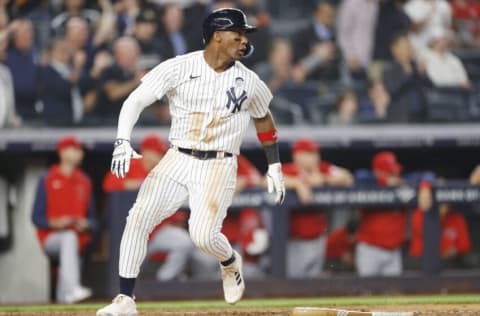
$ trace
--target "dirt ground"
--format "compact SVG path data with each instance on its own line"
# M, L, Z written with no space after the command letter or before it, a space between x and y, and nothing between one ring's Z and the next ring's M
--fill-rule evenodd
M407 311L414 312L414 316L469 316L480 315L480 304L456 305L447 305L414 305L388 306L357 306L353 308L345 308L349 310L372 311L401 311L405 312ZM271 308L267 309L253 308L227 308L223 309L205 309L201 311L185 310L154 310L148 309L139 311L140 316L234 316L265 316L269 315L276 316L291 316L292 312L292 308ZM95 315L94 311L76 311L62 312L53 311L49 312L21 312L0 313L0 316L78 316L90 316ZM334 308L344 309L344 307L337 306Z

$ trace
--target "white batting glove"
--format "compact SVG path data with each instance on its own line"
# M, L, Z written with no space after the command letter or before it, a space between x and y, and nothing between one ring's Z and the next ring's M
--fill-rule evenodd
M112 155L111 172L118 178L124 178L128 172L130 167L130 159L139 159L143 157L135 151L131 146L129 141L124 139L117 139L114 144L114 150Z
M269 164L266 176L267 178L267 182L268 192L271 193L276 192L276 196L275 201L278 204L282 204L284 200L286 190L283 175L281 169L281 163L277 163Z

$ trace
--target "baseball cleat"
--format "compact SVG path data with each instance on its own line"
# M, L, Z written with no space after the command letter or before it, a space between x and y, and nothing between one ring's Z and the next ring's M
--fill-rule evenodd
M138 314L135 303L134 299L126 295L118 294L112 301L112 303L101 309L97 311L96 315L99 316L137 316Z
M241 299L245 289L245 284L243 279L242 270L242 265L243 265L241 256L234 249L235 261L227 266L220 265L223 283L223 286L225 301L230 304L234 304Z

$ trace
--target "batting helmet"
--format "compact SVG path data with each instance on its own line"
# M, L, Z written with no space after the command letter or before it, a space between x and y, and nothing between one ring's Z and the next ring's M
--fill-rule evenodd
M246 30L247 33L254 32L257 28L254 26L247 24L246 16L241 10L234 8L223 8L214 11L204 20L203 25L203 40L205 45L208 44L214 32L216 31L239 30L239 29ZM251 56L254 50L254 46L249 42L247 44L246 51L244 56L245 58Z

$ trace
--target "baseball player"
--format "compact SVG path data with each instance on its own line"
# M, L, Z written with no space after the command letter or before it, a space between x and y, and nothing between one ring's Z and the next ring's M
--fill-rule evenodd
M61 139L57 144L57 151L59 158L59 163L51 167L46 174L39 179L33 208L32 219L37 231L37 236L42 247L48 256L59 258L59 269L56 292L56 300L61 303L73 303L84 300L91 296L91 290L81 285L81 271L80 266L81 256L90 241L92 232L96 226L94 202L93 201L91 180L79 167L83 159L84 152L80 143L76 138L68 136Z
M97 311L97 316L138 315L133 296L135 281L147 251L147 238L153 227L175 212L187 200L190 206L189 231L193 243L200 249L216 258L220 263L225 301L232 305L242 298L245 287L242 272L242 259L221 232L222 223L235 191L237 166L236 156L245 132L252 117L260 141L264 147L268 164L267 176L269 193L275 191L277 204L283 201L285 189L279 156L275 124L268 107L273 96L265 84L238 60L253 53L253 46L249 43L246 34L255 31L256 27L247 24L245 14L238 9L224 8L212 12L203 22L204 49L164 61L143 77L141 83L124 102L119 117L117 136L113 153L111 170L117 177L124 177L129 170L130 158L141 158L130 146L131 131L142 110L165 95L169 98L169 104L172 121L169 137L171 147L159 163L149 174L141 186L137 199L129 212L120 247L119 275L120 279L120 291L111 304Z
M283 164L283 172L285 176L285 182L287 187L295 190L302 204L301 208L293 209L290 214L289 231L289 240L287 246L287 277L292 278L305 278L318 277L322 270L325 257L327 222L326 214L320 209L309 206L313 198L313 188L325 186L350 186L353 182L353 178L348 170L325 161L321 157L319 144L311 139L305 138L296 141L292 147L292 163Z
M396 276L401 275L403 268L401 249L406 237L406 209L400 208L378 209L363 209L361 212L357 234L357 241L355 255L355 262L357 271L360 277L381 276ZM404 181L401 176L402 167L394 153L389 151L383 151L376 154L372 160L372 170L376 183L381 186L396 186L402 184Z

